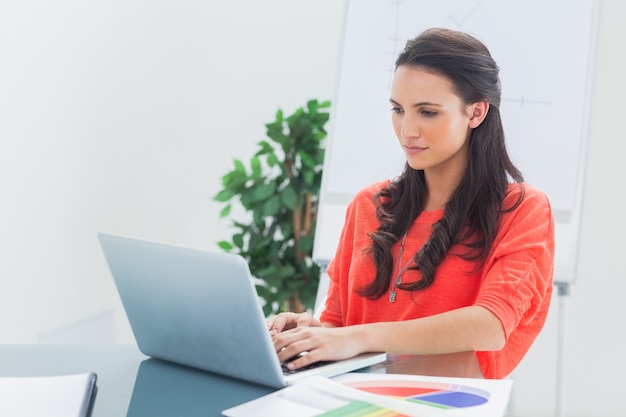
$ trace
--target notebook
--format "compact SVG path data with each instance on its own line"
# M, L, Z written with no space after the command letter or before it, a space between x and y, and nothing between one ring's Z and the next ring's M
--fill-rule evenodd
M0 415L4 416L21 417L44 416L49 417L91 417L97 390L97 375L92 372L87 373L47 376L17 377L0 377Z
M212 252L108 234L100 233L98 237L140 352L148 356L280 389L312 375L334 376L384 361L387 356L383 353L369 353L345 360L327 363L318 367L288 375L284 374L273 345L247 262L239 255L221 252Z

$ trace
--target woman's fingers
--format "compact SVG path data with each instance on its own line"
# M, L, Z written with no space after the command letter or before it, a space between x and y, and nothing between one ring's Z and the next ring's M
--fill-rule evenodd
M308 329L304 328L299 328L277 335L274 339L275 346L277 350L278 357L281 362L287 362L290 369L296 369L308 365L321 359L323 352L322 347L319 343L319 339Z
M352 342L350 337L341 329L334 328L328 329L321 327L298 327L298 328L284 332L274 336L274 343L280 362L288 362L289 369L297 369L321 360L338 360L347 358L360 353L358 347Z
M275 316L268 318L266 321L270 334L275 335L284 331L298 327L316 327L321 326L320 322L308 313L299 313L288 312L284 313L281 313Z

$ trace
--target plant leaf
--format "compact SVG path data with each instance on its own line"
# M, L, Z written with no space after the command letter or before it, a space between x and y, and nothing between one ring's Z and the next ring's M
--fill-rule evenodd
M232 206L230 205L232 204L229 204L223 208L220 212L220 218L224 218L228 216L230 214Z
M268 166L273 167L278 163L278 160L275 154L274 153L270 153L267 157L267 162Z
M263 215L267 217L274 216L279 212L280 208L280 199L279 195L274 195L268 199L265 203L263 207Z
M220 241L219 243L218 241L218 246L222 249L226 251L231 251L233 248L232 244L230 242L226 241Z
M236 234L232 236L233 243L238 249L242 249L243 247L244 242L242 234Z
M232 199L234 195L234 192L230 189L222 189L214 198L214 200L220 202L226 202Z
M237 172L243 174L247 176L247 172L245 167L243 163L240 160L236 159L234 160L235 170Z
M262 183L255 187L252 191L253 201L262 201L275 194L276 190L276 185L273 183Z
M294 190L293 186L288 186L284 189L283 189L280 195L280 199L285 206L291 210L294 210L296 207L298 198L297 194Z
M256 156L254 156L251 160L250 162L252 171L251 176L254 180L255 179L261 178L262 174L262 170L261 163L260 159Z
M265 140L263 140L257 143L261 149L255 154L255 156L259 156L273 151L273 147Z
M315 159L305 152L301 151L300 153L299 151L299 156L302 162L303 166L304 166L310 169L314 169L317 165Z
M255 225L262 229L265 227L265 221L261 212L259 211L254 211L253 213L253 217L254 223Z

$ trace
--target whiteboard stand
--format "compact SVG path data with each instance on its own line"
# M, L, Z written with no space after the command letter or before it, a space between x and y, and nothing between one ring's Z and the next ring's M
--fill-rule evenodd
M555 417L565 417L565 389L564 385L565 381L565 352L566 334L567 298L570 294L570 287L571 283L567 282L555 282L554 284L558 290L559 307L558 316L557 354L556 396Z
M330 280L326 272L328 262L317 262L320 267L320 273L317 291L313 310L312 315L316 318L320 318L322 310L324 309L328 289L330 282Z

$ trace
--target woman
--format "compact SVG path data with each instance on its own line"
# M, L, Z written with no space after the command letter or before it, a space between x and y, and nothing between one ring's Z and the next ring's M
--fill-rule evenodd
M322 360L339 360L368 350L404 354L430 354L475 351L483 374L486 378L504 378L517 366L543 327L551 298L554 255L554 228L551 208L545 195L526 184L507 154L499 109L501 92L497 66L484 44L467 34L444 29L430 29L410 41L397 59L390 99L393 127L407 158L405 170L399 178L375 184L359 192L348 208L338 250L327 271L331 280L326 304L319 321L307 314L282 313L268 321L279 358L284 361L303 351L309 352L288 364L294 369Z

